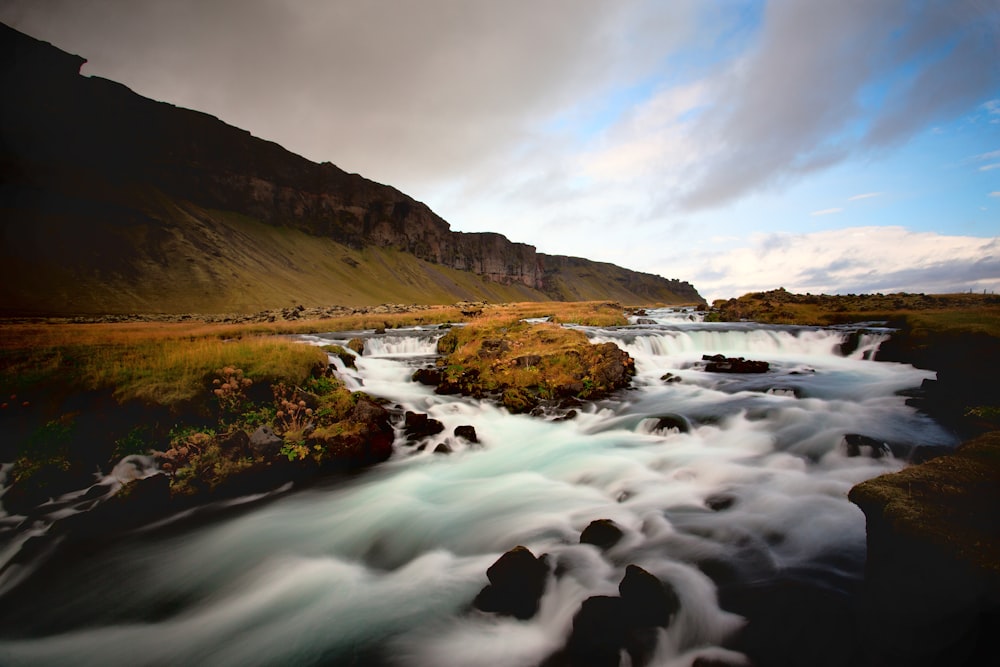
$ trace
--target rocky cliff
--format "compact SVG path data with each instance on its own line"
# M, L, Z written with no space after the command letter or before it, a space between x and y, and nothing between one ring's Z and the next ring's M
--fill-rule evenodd
M620 299L630 302L690 303L703 301L691 285L584 260L540 254L530 245L512 242L498 233L458 233L425 205L391 187L348 173L330 163L317 164L208 115L143 98L116 82L78 74L85 60L0 25L0 83L2 87L0 159L4 244L3 305L16 308L39 296L23 272L35 262L60 258L47 280L63 293L63 302L91 302L74 286L85 282L89 290L114 292L124 308L132 302L120 295L146 280L161 279L167 292L177 281L169 264L179 262L196 275L217 273L213 258L225 258L233 242L244 252L260 242L254 223L323 240L327 244L313 269L302 271L301 281L342 279L316 267L340 260L356 267L372 260L357 253L371 248L405 253L420 262L409 268L453 297L498 295L468 286L456 292L445 284L465 280L446 271L473 273L491 284L516 287L514 295L526 299ZM252 267L275 262L273 258L248 257L233 271L242 290L253 290L261 280ZM212 234L227 223L231 230L213 245ZM581 266L599 276L599 281L580 280ZM24 230L30 226L52 240L51 245ZM258 249L258 256L281 251L272 245ZM280 258L285 264L299 265L296 256ZM248 237L242 247L233 236ZM60 249L63 238L74 241Z

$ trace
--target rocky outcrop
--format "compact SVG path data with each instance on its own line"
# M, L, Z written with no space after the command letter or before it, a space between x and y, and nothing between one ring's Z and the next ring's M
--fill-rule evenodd
M16 225L42 219L55 230L103 247L108 254L124 253L140 242L155 263L164 244L178 242L174 219L201 214L184 209L187 202L204 211L218 211L332 240L349 248L379 247L403 251L432 264L473 273L499 284L524 286L545 295L566 300L613 298L671 303L704 301L689 284L582 259L539 254L533 246L511 241L497 233L458 233L424 204L391 187L351 174L328 162L317 164L208 115L144 98L115 82L77 74L85 60L0 25L0 86L3 90L0 168L5 186L3 196L4 220ZM182 246L204 250L200 257L222 252L211 234L195 236L183 231ZM141 279L146 268L132 264L123 269ZM584 280L580 273L593 273L599 280ZM212 266L197 266L197 270L211 274Z
M863 614L874 665L969 665L989 663L1000 647L1000 515L1000 432L993 432L961 445L954 455L944 456L856 485L848 497L864 511L867 521L867 557Z

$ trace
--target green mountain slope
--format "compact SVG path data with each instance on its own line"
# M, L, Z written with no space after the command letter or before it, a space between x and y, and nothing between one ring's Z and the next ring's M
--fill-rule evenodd
M512 242L497 233L457 233L429 208L395 189L346 172L329 163L316 164L206 114L143 98L115 82L78 75L84 60L0 25L0 235L0 310L8 314L69 314L139 312L241 312L293 305L361 305L389 302L444 303L468 298L495 301L615 299L629 303L695 303L703 300L690 284L582 259L540 254L530 245Z

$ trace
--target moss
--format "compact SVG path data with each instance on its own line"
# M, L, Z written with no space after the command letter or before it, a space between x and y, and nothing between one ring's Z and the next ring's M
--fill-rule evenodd
M444 337L448 339L438 350L450 350L443 359L443 379L438 391L442 393L457 392L478 396L499 392L501 403L513 412L527 412L544 400L573 397L596 398L628 385L635 368L631 358L612 344L592 345L583 332L548 323L533 324L508 318L489 318L450 332Z

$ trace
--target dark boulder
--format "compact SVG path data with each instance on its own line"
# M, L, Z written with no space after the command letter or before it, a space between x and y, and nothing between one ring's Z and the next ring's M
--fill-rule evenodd
M421 384L432 386L436 386L441 384L443 376L442 371L436 368L422 368L415 371L410 379Z
M663 432L669 431L675 429L681 433L689 433L691 430L691 425L688 419L682 415L674 413L666 413L655 418L658 420L654 426L654 431Z
M545 556L536 558L526 547L518 546L503 554L487 571L487 577L490 583L480 591L473 604L476 608L485 611L511 616L523 620L529 619L537 613L549 573L549 565Z
M257 428L249 438L248 446L255 455L270 458L276 456L281 449L284 443L283 439L275 433L271 427L265 424Z
M347 346L350 349L355 352L360 356L363 355L365 347L363 339L357 338L353 338L348 341Z
M655 320L648 318L639 318L636 320L636 324L641 325L653 325L657 324Z
M706 372L724 373L747 374L765 373L769 371L769 362L763 361L747 360L742 357L732 358L728 358L720 354L715 355L703 355L702 360L708 362L705 367Z
M668 372L660 377L661 381L668 383L674 383L681 382L682 378L670 372Z
M440 443L435 447L434 452L436 454L451 454L453 451L452 447L446 443Z
M680 602L672 586L661 582L658 578L636 565L628 565L625 576L619 584L619 594L625 602L625 611L630 627L642 627L653 626L666 627L670 624L671 618L680 608Z
M416 413L412 411L406 411L404 418L404 430L408 438L412 440L417 440L426 437L436 435L444 431L444 425L438 420L431 418L426 413Z
M887 443L865 435L852 433L850 434L845 434L842 441L847 457L856 457L864 455L876 459L882 458L884 456L891 456L891 451Z
M611 389L625 388L631 381L631 377L635 375L635 362L628 353L620 349L614 343L608 342L596 346L600 359L593 371L594 380L601 386Z
M454 434L455 436L466 440L471 443L479 443L476 430L473 425L459 425L454 430Z
M623 532L614 521L607 519L599 519L591 522L584 530L581 534L580 541L583 544L590 544L596 546L602 550L608 549L618 543L623 536Z
M625 646L628 629L625 610L625 604L622 598L609 596L593 596L584 600L573 619L572 631L566 649L572 667L619 667L621 651Z
M728 509L734 505L736 500L733 496L726 494L714 494L706 497L705 502L706 507L713 511L720 511Z

